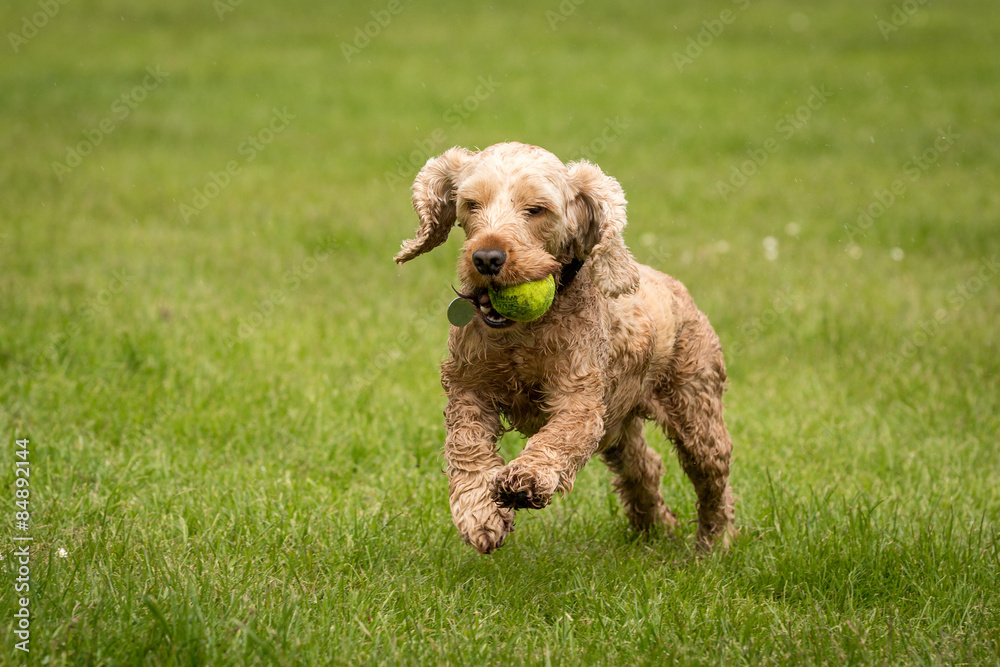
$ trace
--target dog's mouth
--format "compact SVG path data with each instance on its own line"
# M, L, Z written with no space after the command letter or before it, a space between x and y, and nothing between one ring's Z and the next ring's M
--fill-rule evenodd
M496 311L491 302L487 288L475 287L470 294L461 293L455 290L458 296L471 302L480 318L486 325L492 328L499 329L506 328L515 324L515 322L501 315Z

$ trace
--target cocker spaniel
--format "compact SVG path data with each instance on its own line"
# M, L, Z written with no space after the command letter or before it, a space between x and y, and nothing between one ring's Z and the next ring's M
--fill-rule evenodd
M415 238L405 242L395 261L401 264L444 243L456 223L466 235L457 267L465 295L477 306L475 318L463 327L452 326L441 375L447 397L445 455L453 520L464 540L483 555L495 551L513 529L515 509L545 507L556 492L570 492L576 473L597 453L616 475L614 485L633 527L643 532L654 527L675 528L678 522L661 497L660 484L664 469L660 456L645 444L644 421L653 418L674 444L681 466L696 489L698 518L697 545L705 550L735 535L733 497L728 481L732 444L723 419L724 359L717 335L680 281L634 261L621 236L626 222L626 200L620 184L587 160L566 164L541 147L502 142L475 153L458 146L427 162L414 181L412 202L420 222ZM537 320L520 323L506 319L492 307L487 290L541 279L553 274L558 288L551 307ZM528 439L521 454L507 464L497 451L505 420Z

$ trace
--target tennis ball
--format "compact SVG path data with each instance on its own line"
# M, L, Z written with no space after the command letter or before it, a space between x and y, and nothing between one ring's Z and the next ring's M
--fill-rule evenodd
M544 279L496 289L489 288L489 295L493 308L502 316L515 322L526 322L534 320L542 316L552 304L555 293L555 281L553 276L549 275Z

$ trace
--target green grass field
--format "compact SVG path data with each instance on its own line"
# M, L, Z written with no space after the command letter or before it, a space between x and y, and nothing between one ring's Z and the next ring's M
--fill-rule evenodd
M994 2L709 2L673 8L587 1L479 5L389 1L341 8L325 3L18 1L0 10L0 428L4 495L0 539L0 664L96 665L253 664L997 664L1000 660L1000 337L1000 59L1000 14ZM694 494L660 432L646 433L669 463L663 492L686 526L678 540L632 535L599 461L584 469L573 492L539 513L519 512L516 532L494 556L480 557L462 543L450 521L442 457L444 397L438 380L459 239L400 269L390 259L416 226L408 186L424 160L455 144L480 148L505 139L536 143L569 160L587 156L621 181L631 204L626 239L638 259L683 280L720 333L728 363L727 421L735 443L733 474L741 536L729 552L698 559L693 546ZM21 598L28 599L30 654L17 649ZM30 470L27 510L17 507L16 470ZM31 537L24 591L17 538ZM524 441L508 435L502 452L514 456ZM14 444L27 438L27 466Z

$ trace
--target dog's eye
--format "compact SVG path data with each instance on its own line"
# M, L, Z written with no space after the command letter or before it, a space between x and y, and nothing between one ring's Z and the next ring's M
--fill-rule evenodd
M530 206L525 209L529 216L537 216L542 214L546 210L544 207L535 205L537 206Z
M478 202L471 201L467 201L466 204L467 211L470 213L474 213L478 212L481 206Z

